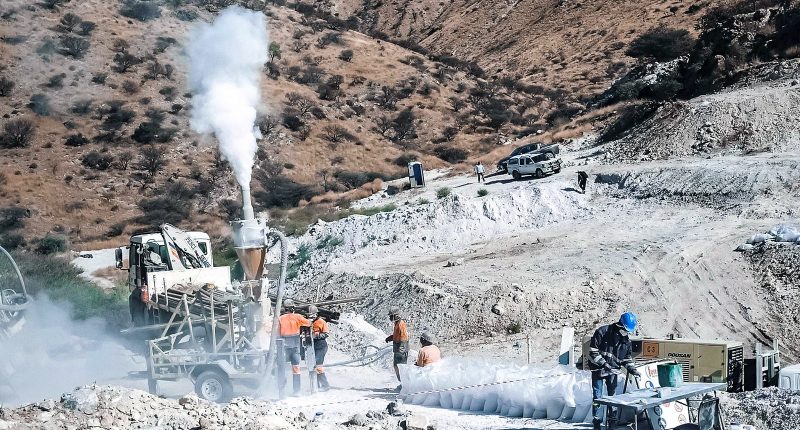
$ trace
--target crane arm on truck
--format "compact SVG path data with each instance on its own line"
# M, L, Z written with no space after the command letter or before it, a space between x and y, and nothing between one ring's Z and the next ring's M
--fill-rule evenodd
M182 267L187 269L198 268L208 268L213 266L206 257L204 253L197 244L187 233L180 229L169 224L163 224L161 227L161 233L167 247L170 261L173 270Z

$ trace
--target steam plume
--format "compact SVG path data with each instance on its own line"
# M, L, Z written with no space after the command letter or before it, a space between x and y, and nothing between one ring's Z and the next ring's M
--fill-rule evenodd
M190 63L189 72L189 87L194 94L191 127L199 133L214 133L218 141L221 154L231 165L237 180L242 188L245 218L253 216L250 204L250 184L257 145L254 124L260 100L259 82L262 68L267 59L269 44L264 14L237 7L230 7L223 11L211 24L203 23L196 27L191 34L188 49Z

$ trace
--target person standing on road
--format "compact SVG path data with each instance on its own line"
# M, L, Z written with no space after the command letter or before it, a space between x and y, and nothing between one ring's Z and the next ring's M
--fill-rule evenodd
M419 367L425 367L441 360L441 350L435 345L436 339L429 332L423 332L420 338L420 342L422 346L421 350L419 351L415 365Z
M408 357L408 345L409 339L406 322L400 317L400 309L397 307L392 307L389 311L389 318L394 324L393 333L386 338L385 341L393 343L393 365L396 375L398 381L400 381L399 369L398 365L407 363Z
M312 333L314 345L315 358L316 360L314 369L317 374L317 381L319 389L324 392L329 390L330 386L323 366L326 353L328 349L327 340L329 333L328 323L322 317L318 315L318 308L312 304L308 310L309 317L312 321Z
M618 322L600 327L595 331L590 341L589 358L589 366L592 377L592 383L593 399L595 400L603 396L603 385L605 385L609 396L613 396L616 392L618 375L623 367L627 370L629 375L640 377L638 370L634 367L632 357L632 344L628 336L636 331L637 323L637 318L633 313L627 312L622 315ZM593 416L593 425L595 430L600 430L602 420L599 413L600 405L593 402L592 408Z
M577 172L578 178L578 184L582 194L585 194L586 187L588 178L588 174L584 171L579 171Z
M474 166L474 170L477 176L478 182L478 183L485 182L484 173L485 175L485 169L481 162L479 160L478 163Z
M300 362L301 358L300 349L301 345L300 336L300 327L307 327L311 325L310 321L295 311L295 303L290 298L283 301L284 312L279 318L279 333L284 342L284 348L286 357L291 363L293 382L293 396L299 396L301 389L301 375Z

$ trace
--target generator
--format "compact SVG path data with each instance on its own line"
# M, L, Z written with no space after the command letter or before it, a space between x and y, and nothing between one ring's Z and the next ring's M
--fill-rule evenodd
M744 388L744 357L743 346L741 342L677 338L667 339L645 338L631 338L633 351L632 356L636 363L645 363L664 360L673 360L682 366L684 382L726 382L728 385L727 392L741 392ZM586 336L583 345L584 368L588 368L589 344L592 336Z

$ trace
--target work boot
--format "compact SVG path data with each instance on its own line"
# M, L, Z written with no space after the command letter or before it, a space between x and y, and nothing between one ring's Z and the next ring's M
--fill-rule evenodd
M293 374L293 396L298 397L296 396L300 396L301 392L301 375L295 374Z
M318 386L319 386L320 391L324 392L329 390L330 386L328 382L327 377L325 373L322 373L317 375Z

